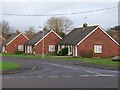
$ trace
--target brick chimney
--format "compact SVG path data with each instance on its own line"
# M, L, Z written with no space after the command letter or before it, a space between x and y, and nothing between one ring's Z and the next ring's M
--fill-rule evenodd
M87 23L84 23L83 26L83 28L86 28L87 27Z
M20 34L20 31L18 30L15 31L17 32L15 33Z

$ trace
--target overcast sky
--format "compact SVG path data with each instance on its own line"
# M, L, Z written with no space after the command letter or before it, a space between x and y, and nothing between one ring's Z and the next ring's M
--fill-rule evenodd
M51 14L56 14L67 13L68 15L64 16L72 20L74 24L73 25L74 29L76 27L80 27L85 22L89 24L87 25L99 25L103 27L104 29L112 27L116 25L118 25L118 8L116 8L108 10L101 11L95 12L86 13L82 13L75 15L71 15L71 13L77 12L81 12L85 11L94 10L111 7L117 6L119 4L116 2L6 2L2 3L2 14L8 13L11 14L27 14L25 15L32 14L41 15L46 14L44 15ZM40 26L42 27L44 26L46 22L51 16L31 16L8 16L2 15L2 19L3 19L9 22L12 28L13 27L15 28L13 29L18 29L23 32L29 28L30 27L34 27L36 31L36 32L40 30L38 27ZM84 22L84 17L88 17L87 18ZM56 17L60 17L62 16L58 16Z

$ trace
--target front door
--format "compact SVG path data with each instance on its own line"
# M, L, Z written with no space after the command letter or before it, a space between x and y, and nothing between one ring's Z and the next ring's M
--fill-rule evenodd
M68 55L72 55L73 51L73 46L72 45L68 45Z

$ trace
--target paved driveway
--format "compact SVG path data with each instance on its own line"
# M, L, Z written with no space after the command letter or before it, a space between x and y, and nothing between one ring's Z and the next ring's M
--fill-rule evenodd
M20 73L5 75L4 74L2 78L3 82L3 87L6 88L21 88L19 87L28 88L117 88L118 86L118 73L117 71L100 69L96 68L81 66L74 65L68 64L66 63L69 61L61 61L49 60L31 59L25 59L13 58L9 58L3 57L2 61L9 61L14 62L20 64L21 67L26 68L33 68L33 71L32 69L28 71ZM36 66L36 70L35 68Z

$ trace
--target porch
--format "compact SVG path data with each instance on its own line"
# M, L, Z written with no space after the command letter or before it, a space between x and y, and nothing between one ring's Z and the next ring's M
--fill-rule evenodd
M34 47L33 45L28 45L26 46L25 47L25 53L28 54L35 54Z
M58 45L58 52L57 53L59 53L59 51L60 51L65 48L68 48L68 53L67 54L68 56L72 56L77 57L78 56L77 51L77 45Z

